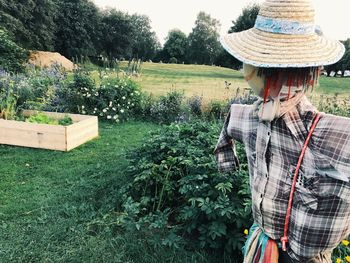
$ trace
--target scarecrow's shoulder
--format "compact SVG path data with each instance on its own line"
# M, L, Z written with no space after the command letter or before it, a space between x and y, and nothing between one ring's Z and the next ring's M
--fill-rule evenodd
M231 113L231 116L233 116L237 119L242 121L256 118L256 119L258 118L257 111L257 106L254 104L250 105L244 104L232 104L230 109Z
M317 126L319 130L323 130L325 132L335 132L347 134L350 136L350 118L341 116L337 116L332 114L323 114Z
M324 114L321 118L315 129L313 136L313 149L319 154L329 160L330 164L339 172L350 176L350 118L338 116L330 114Z

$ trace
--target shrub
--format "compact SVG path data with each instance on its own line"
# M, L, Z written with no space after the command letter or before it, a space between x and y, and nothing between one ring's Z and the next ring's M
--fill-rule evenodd
M117 122L126 120L141 110L141 92L139 86L129 78L122 78L105 76L101 81L101 85L97 86L88 73L82 72L76 72L72 81L68 85L65 91L66 95L62 94L65 98L64 101L67 106L68 111L76 112L82 114L87 114L99 116L102 119L115 121Z
M188 104L190 111L191 114L198 117L202 116L202 101L203 97L201 96L194 96L190 98L189 97Z
M196 121L191 123L173 124L161 130L154 132L144 144L130 155L131 162L129 168L129 174L133 177L132 181L122 189L123 195L123 210L118 219L121 225L129 229L135 229L146 228L153 229L153 233L162 233L163 229L167 230L168 235L163 236L162 242L166 245L175 245L179 242L186 241L189 246L214 249L236 255L240 255L241 248L245 239L243 233L244 229L249 227L251 222L250 209L250 199L248 187L249 182L247 165L243 164L241 170L234 173L221 174L217 172L217 166L213 155L213 151L220 129L221 125L200 121ZM246 163L242 146L238 146L238 150L241 160Z
M29 55L27 51L19 46L14 42L12 40L7 33L7 32L0 28L0 67L9 72L13 73L18 72L22 72L24 71L24 67L23 65L26 61Z
M13 85L12 83L8 83L8 85L1 85L2 84L4 83L0 82L0 120L1 119L11 120L15 118L17 111L17 98L15 94L14 95Z
M160 123L168 124L172 122L185 120L187 118L186 114L186 110L183 105L184 94L177 91L172 91L163 96L161 96L158 102L157 102L151 107L150 112L152 119Z
M211 101L207 107L206 111L205 112L206 118L213 120L215 120L222 119L228 111L228 106L226 103L219 101Z
M76 71L73 76L73 80L66 85L60 96L62 98L62 103L66 111L74 113L80 113L85 114L86 110L90 110L95 108L96 101L95 97L98 96L98 93L95 82L92 79L87 72Z
M173 57L172 56L169 60L169 63L172 64L177 64L178 62L177 58Z

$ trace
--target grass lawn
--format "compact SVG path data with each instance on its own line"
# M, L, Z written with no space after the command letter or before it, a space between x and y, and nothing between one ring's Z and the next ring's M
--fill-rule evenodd
M194 95L203 95L204 101L217 100L225 100L234 97L238 88L239 94L250 89L243 77L241 72L231 69L212 66L192 65L162 64L154 63L142 63L142 73L140 77L134 77L135 81L141 85L142 89L156 95L162 95L171 90L177 90L184 91L186 96L190 97ZM323 76L320 80L320 84L315 90L315 95L323 94L332 95L336 93L346 96L350 95L350 78L328 78ZM225 80L231 84L230 88L226 89ZM121 64L121 68L125 68L125 64Z
M118 189L129 179L125 177L124 172L128 164L125 155L127 151L137 146L148 132L159 127L153 124L140 122L131 122L114 126L106 123L100 123L100 131L101 137L67 153L54 151L24 148L0 145L0 154L2 158L0 169L0 262L135 262L209 262L206 256L198 252L189 252L167 248L158 249L148 242L147 237L139 233L126 232L114 226L113 219L106 220L106 215L113 215L113 211L118 203Z
M213 100L227 101L238 95L241 95L250 91L250 88L244 79L242 73L239 71L221 67L200 65L166 64L144 62L142 65L141 75L133 78L140 85L143 90L156 96L164 95L168 92L173 90L184 91L185 97L190 97L196 95L202 96L205 104ZM312 95L317 100L320 95L332 96L338 93L342 98L350 96L350 78L330 78L322 76L318 87L316 87ZM121 62L120 69L127 70L127 62ZM98 82L98 73L95 69L91 74ZM225 81L231 84L227 90ZM110 73L116 75L116 73Z

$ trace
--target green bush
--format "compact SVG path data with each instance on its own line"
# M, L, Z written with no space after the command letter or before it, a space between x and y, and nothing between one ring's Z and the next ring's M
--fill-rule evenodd
M177 58L173 57L172 56L169 60L169 63L172 64L177 64L178 62Z
M227 112L228 112L228 108L227 103L224 103L220 101L211 101L207 107L207 108L205 111L205 117L210 120L215 120L222 119Z
M186 119L187 111L183 103L184 99L184 93L176 91L172 91L163 96L161 96L158 101L153 104L150 109L150 114L153 120L160 123L170 124L172 122L180 122Z
M243 231L251 225L249 184L248 173L244 151L240 144L238 148L239 155L243 163L240 170L234 173L218 173L213 151L221 125L199 121L190 123L174 124L155 132L144 142L142 146L130 155L129 175L134 179L122 189L123 197L123 210L118 219L120 224L128 229L151 229L155 235L159 236L163 245L175 246L185 242L189 247L212 249L219 251L224 251L231 256L239 256L245 238Z
M14 42L12 40L7 33L7 32L0 28L0 68L12 73L20 72L24 71L24 65L23 65L26 61L28 57L29 53L24 49L19 46Z
M132 117L137 113L140 112L142 95L139 86L129 78L107 77L102 78L100 86L97 86L88 73L82 72L76 72L72 81L67 86L61 95L67 111L99 116L99 118L118 122L126 120Z

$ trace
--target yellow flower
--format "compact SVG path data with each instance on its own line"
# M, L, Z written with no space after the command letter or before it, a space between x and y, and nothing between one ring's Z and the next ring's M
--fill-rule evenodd
M342 244L345 246L348 246L350 242L347 240L342 240Z
M341 259L339 258L337 258L336 261L336 263L341 263Z
M350 262L350 256L346 256L346 258L345 258L347 262Z
M248 235L249 233L248 229L245 229L244 232L245 235Z

